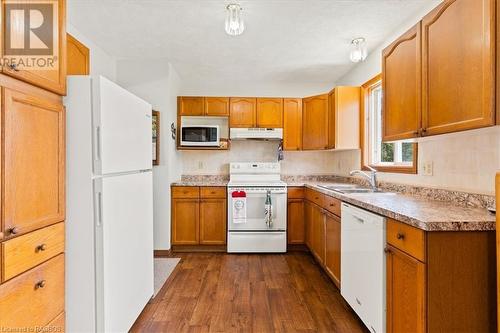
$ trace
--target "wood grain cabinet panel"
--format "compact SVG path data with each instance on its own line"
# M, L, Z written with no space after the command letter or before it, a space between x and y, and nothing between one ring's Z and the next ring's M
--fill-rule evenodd
M305 242L307 246L311 251L312 249L313 226L313 210L314 204L313 204L309 201L306 200L304 204L304 210L305 232Z
M425 263L425 232L422 230L388 218L386 224L387 243L392 245L412 256Z
M305 230L304 207L304 203L303 199L288 199L288 212L287 216L288 224L287 230L288 244L305 244Z
M61 254L14 279L0 285L0 327L7 328L16 328L31 329L35 332L46 325L64 311L64 289L65 284L64 275L64 255Z
M325 267L327 272L330 276L337 287L340 288L340 276L341 262L340 264L341 257L340 253L341 247L341 222L340 217L333 214L327 213L325 219Z
M64 220L65 212L65 111L62 104L48 97L44 98L9 89L3 88L2 92L3 107L2 112L4 120L3 127L5 136L4 171L4 208L3 231L6 236L16 235L36 229Z
M251 128L256 126L256 98L230 98L230 127L235 128Z
M256 108L257 126L263 128L283 128L283 98L257 98L256 104Z
M337 86L329 94L329 148L344 149L360 149L360 94L361 92L360 87L350 86Z
M178 98L178 114L181 116L204 116L204 97L192 97L182 96Z
M227 202L225 198L221 199L202 199L200 203L200 228L199 226L200 234L200 244L215 245L222 245L226 243L226 211Z
M64 333L65 331L65 312L63 312L59 315L47 325L43 328L43 332L51 332Z
M302 99L298 98L285 98L283 101L283 126L284 130L283 137L283 146L284 150L302 150Z
M393 247L389 246L386 259L387 281L386 280L387 328L388 333L412 332L425 333L425 265L416 259L400 251Z
M67 33L67 75L89 75L90 71L90 49L71 35Z
M6 281L19 274L63 252L64 252L64 223L58 223L13 239L1 243L3 256L2 269L2 281Z
M493 125L495 121L494 103L495 99L495 0L447 0L423 18L422 23L423 59L423 79L422 83L423 91L423 97L422 110L424 135L430 135L446 133ZM402 84L400 80L392 84Z
M323 210L319 207L313 204L312 213L312 234L311 239L312 247L312 251L315 256L320 263L320 264L324 264L325 254L325 214Z
M205 97L204 102L204 114L208 116L229 116L229 98L227 97Z
M66 0L47 0L46 3L52 4L54 22L53 26L55 30L53 36L57 37L52 39L52 47L54 51L53 55L48 55L46 59L47 64L53 64L53 66L47 66L48 70L42 69L31 69L20 67L13 68L6 66L2 66L2 72L8 75L39 87L43 88L61 95L66 95L66 62L67 58L66 53ZM16 29L12 31L11 39L16 39L24 40L24 29ZM1 0L2 7L1 9L3 22L6 22L6 17L7 13L6 8L7 1ZM2 45L2 56L6 57L10 56L5 51L4 45ZM19 26L24 26L24 22L10 22L14 25ZM2 33L2 41L5 37L3 31ZM24 16L18 16L21 18L24 20Z
M399 140L417 137L421 126L421 24L420 22L382 51L382 87L384 96L383 101L383 141Z
M328 98L328 94L321 95L310 97L303 99L302 127L303 133L302 144L303 150L320 150L329 148L329 117Z
M200 206L199 199L172 199L172 245L192 245L199 244L199 228Z

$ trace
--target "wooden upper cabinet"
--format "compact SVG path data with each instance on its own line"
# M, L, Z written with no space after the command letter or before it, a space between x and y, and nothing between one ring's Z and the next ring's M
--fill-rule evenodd
M182 116L204 116L204 97L192 97L182 96L178 98L178 114Z
M89 75L90 71L90 51L88 47L87 47L71 35L67 33L67 75Z
M204 114L208 116L229 116L229 98L225 97L205 97L204 102Z
M251 128L256 126L256 98L230 98L230 127L235 128L235 127L246 128Z
M4 192L3 203L4 214L2 230L5 236L9 236L27 232L63 220L65 216L65 112L59 96L31 87L26 87L26 91L37 90L37 94L2 88L2 128L4 132L3 181Z
M303 99L303 109L302 118L303 122L302 126L303 132L303 138L302 142L303 150L314 150L327 149L329 145L329 117L328 98L328 94L324 94L322 95L314 96Z
M257 98L256 114L257 118L257 126L263 128L283 128L283 98Z
M12 64L12 67L7 65L2 67L2 72L34 85L62 95L66 94L66 11L66 7L65 0L47 0L46 3L51 5L51 11L53 22L51 22L45 17L47 24L52 23L53 33L48 33L48 38L44 33L43 37L37 36L37 32L30 30L30 37L24 36L26 29L13 29L9 36L7 36L7 30L3 24L2 39L5 43L2 43L2 56L5 62ZM24 23L26 15L12 15L8 9L8 5L7 1L3 0L1 2L2 21L7 23L7 16L11 21L9 26L19 26L24 27ZM19 48L15 41L25 41L24 43L28 44L33 38L37 38L43 44L40 53L37 50L29 49L27 45L22 45L23 54L19 59L19 52L13 53L9 50L10 46L8 43L9 39L13 48ZM37 60L37 64L43 64L36 68L21 65L19 60L25 59L24 62L30 61L34 56ZM13 57L18 60L8 61ZM47 25L42 25L41 30Z
M386 269L387 273L386 291L387 313L387 333L410 332L425 332L425 264L402 252L390 246L388 248Z
M284 150L302 150L302 99L298 98L285 98L283 101L283 126L284 130L283 139L283 144Z
M337 86L329 94L329 148L344 149L360 149L359 133L360 127L360 87L352 86Z
M446 0L422 19L423 61L423 79L422 83L423 91L423 97L422 110L424 135L440 134L493 125L495 121L494 105L495 77L495 0ZM402 84L400 80L392 83L396 85Z
M421 126L421 24L420 22L382 51L382 87L384 96L383 101L383 141L399 140L417 137ZM449 58L455 56L455 50L450 50Z

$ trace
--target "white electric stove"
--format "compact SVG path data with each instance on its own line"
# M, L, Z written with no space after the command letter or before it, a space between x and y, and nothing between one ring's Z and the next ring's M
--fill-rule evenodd
M228 219L227 252L232 253L286 253L287 241L286 231L287 223L287 184L280 180L280 163L230 163L230 180L228 184ZM266 214L266 198L270 195L271 207L271 219Z

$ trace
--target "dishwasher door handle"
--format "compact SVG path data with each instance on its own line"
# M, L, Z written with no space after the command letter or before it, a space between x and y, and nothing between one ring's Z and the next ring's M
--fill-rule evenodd
M354 215L352 215L355 220L360 223L364 223L365 222L364 219L361 218Z

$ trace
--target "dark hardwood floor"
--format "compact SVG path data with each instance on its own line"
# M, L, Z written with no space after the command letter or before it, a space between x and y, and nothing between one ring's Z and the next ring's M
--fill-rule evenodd
M308 253L292 252L284 255L270 255L255 254L244 255L205 253L178 254L182 259L159 294L147 306L132 328L131 332L303 332L368 332L354 313L344 301L337 289Z

